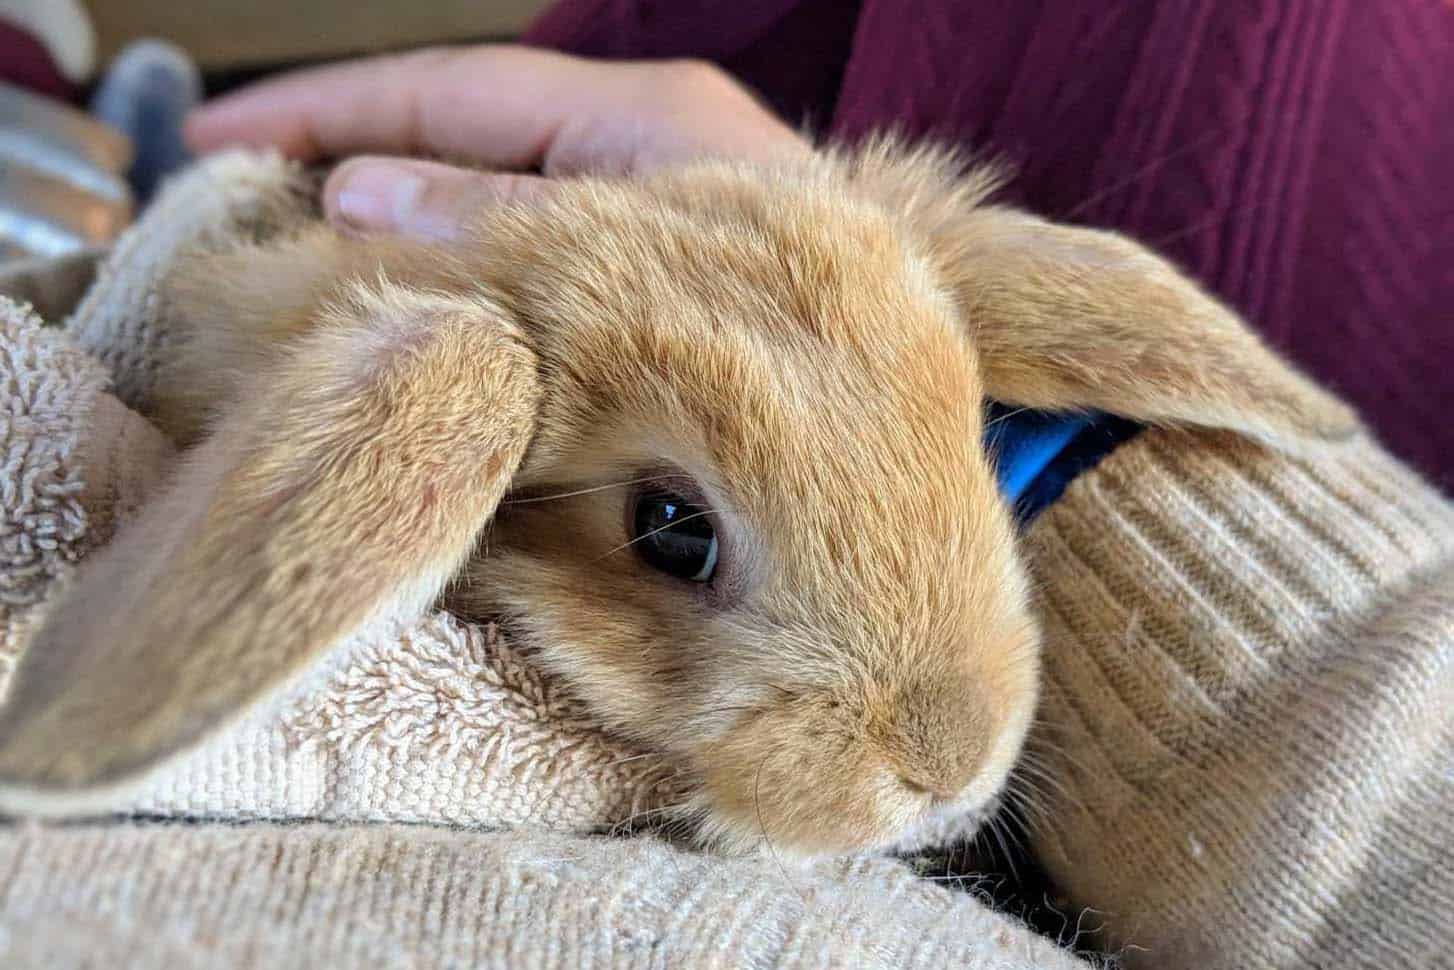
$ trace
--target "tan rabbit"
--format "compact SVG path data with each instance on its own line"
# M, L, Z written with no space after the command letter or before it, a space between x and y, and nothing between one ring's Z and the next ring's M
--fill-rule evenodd
M1232 314L1140 245L1107 233L1064 227L984 203L995 182L940 153L883 143L772 168L709 161L637 180L569 180L545 203L484 214L466 242L442 246L345 240L320 228L294 241L199 262L175 281L196 331L158 413L177 437L200 442L166 494L84 567L23 660L0 724L3 804L59 814L84 811L294 679L329 646L377 617L418 614L440 599L467 616L496 616L613 731L674 758L694 795L683 812L710 845L815 853L880 847L934 817L983 810L1004 785L1036 708L1039 641L1009 514L982 443L985 398L1041 408L1099 408L1144 421L1235 429L1282 448L1353 434L1354 416L1273 356Z

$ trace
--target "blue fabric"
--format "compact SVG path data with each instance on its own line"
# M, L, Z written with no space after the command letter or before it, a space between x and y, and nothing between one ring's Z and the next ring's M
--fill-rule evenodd
M1007 500L1015 504L1023 497L1032 484L1075 437L1092 424L1093 418L1088 415L1065 415L1022 409L1009 409L1001 405L991 405L986 429L986 445L995 460L995 466L1001 489Z
M1003 495L1013 505L1017 520L1023 527L1057 499L1074 478L1099 462L1116 447L1139 432L1141 425L1115 416L1096 413L1064 414L1009 407L993 402L989 405L984 440L993 462Z

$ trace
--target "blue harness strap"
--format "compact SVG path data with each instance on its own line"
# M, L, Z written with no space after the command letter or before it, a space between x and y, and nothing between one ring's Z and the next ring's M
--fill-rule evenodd
M1010 407L991 401L986 420L985 443L994 464L1002 493L1014 508L1017 521L1023 527L1057 499L1075 477L1094 466L1124 441L1136 436L1142 425L1115 416L1098 413L1065 414Z

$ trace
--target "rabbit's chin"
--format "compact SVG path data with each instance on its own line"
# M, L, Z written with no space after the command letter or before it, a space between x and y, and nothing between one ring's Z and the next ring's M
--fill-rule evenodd
M893 833L874 836L863 832L863 839L830 843L821 839L806 841L772 837L761 823L715 810L707 796L700 794L688 800L673 816L674 825L690 833L689 841L703 850L730 857L768 856L780 861L808 864L824 858L910 853L964 842L973 838L999 808L998 797L980 804L961 802L939 805L918 813L916 818Z
M951 804L927 812L898 836L877 848L882 853L904 854L966 842L972 839L997 812L1001 801L997 797L986 803L972 804Z

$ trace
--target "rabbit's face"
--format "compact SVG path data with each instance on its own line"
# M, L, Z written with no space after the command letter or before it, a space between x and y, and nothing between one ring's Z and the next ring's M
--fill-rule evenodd
M982 447L982 385L957 312L927 264L882 212L824 184L743 180L711 169L635 187L585 188L492 233L490 260L540 353L545 396L533 450L453 596L452 606L470 615L498 615L615 730L677 757L691 786L683 809L717 846L771 845L804 851L856 850L892 841L926 816L980 809L1000 790L1032 716L1037 684L1037 637L1012 546L1012 527Z
M317 233L196 263L168 287L192 348L169 375L180 404L217 400L214 418L178 407L179 433L203 438L159 497L83 566L33 638L0 711L0 804L69 815L134 784L303 672L320 653L381 617L417 617L445 592L467 615L499 615L613 729L673 758L686 787L678 810L714 845L812 852L858 850L916 836L915 824L981 809L1003 784L1033 714L1039 646L1008 517L981 443L983 398L1047 410L1101 408L1139 421L1232 430L1289 451L1327 447L1358 432L1354 414L1274 356L1237 318L1170 265L1128 239L982 204L993 179L961 169L949 154L881 140L774 171L710 162L643 180L562 182L547 205L488 212L473 238L439 247Z

